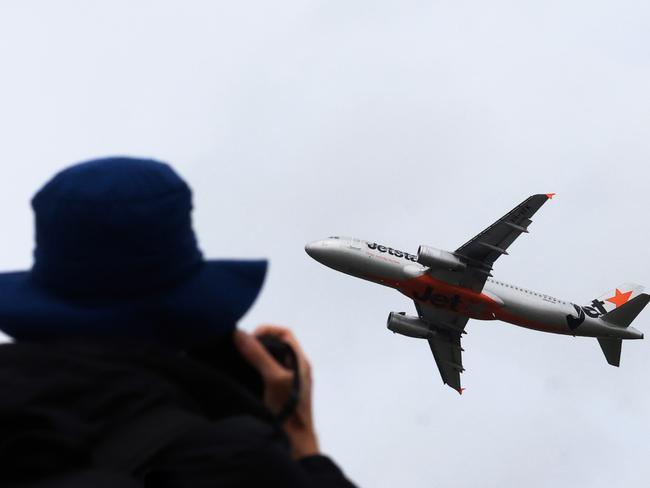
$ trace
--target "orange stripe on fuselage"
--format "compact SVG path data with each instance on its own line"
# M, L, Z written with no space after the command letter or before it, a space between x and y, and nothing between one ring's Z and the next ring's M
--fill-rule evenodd
M408 297L418 302L479 320L499 320L527 328L541 331L562 334L573 335L568 327L546 324L533 321L525 317L512 313L484 293L448 283L437 279L426 273L415 278L404 280L392 280L377 276L365 276L370 280L396 289ZM431 290L430 295L427 288Z
M477 319L486 320L494 319L500 306L496 301L484 294L470 289L455 285L439 280L428 274L424 274L415 278L390 284L402 293L415 301Z

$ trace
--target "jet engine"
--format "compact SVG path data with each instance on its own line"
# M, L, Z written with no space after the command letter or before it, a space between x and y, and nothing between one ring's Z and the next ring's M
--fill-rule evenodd
M403 313L390 312L387 322L387 328L393 332L410 337L424 339L432 338L433 334L426 323L416 317L406 315Z
M418 249L417 262L428 267L455 270L463 270L466 268L466 264L453 254L447 251L427 246L421 245Z

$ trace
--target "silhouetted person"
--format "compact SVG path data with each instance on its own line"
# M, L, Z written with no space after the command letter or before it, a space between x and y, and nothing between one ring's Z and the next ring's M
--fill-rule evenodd
M310 365L292 333L283 327L262 326L252 335L236 330L236 323L253 303L263 283L266 261L205 260L200 252L191 225L191 190L169 166L151 160L110 158L75 165L59 173L38 192L32 202L36 217L36 247L31 271L0 274L0 328L16 342L0 346L0 486L121 487L230 487L241 486L316 487L352 487L332 461L320 454L312 420ZM282 363L259 341L260 336L289 346L290 362Z

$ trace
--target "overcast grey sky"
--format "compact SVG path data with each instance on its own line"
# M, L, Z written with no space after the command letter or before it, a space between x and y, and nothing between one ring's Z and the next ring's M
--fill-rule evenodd
M322 445L360 485L370 487L642 487L650 477L650 357L648 341L625 342L620 370L608 366L595 340L549 335L499 323L470 321L464 341L464 396L442 385L427 343L391 334L384 326L389 311L414 312L412 304L396 292L331 271L305 256L303 243L333 234L359 236L414 252L420 243L453 250L532 193L557 192L558 196L542 208L530 229L496 265L495 277L583 304L626 280L650 284L647 217L650 138L650 4L646 1L182 1L3 1L0 5L0 165L1 270L30 267L33 233L29 197L52 173L78 160L113 154L152 156L172 163L195 189L195 226L207 256L269 257L272 264L263 295L241 325L249 330L262 321L293 326L315 365L316 414ZM650 332L649 311L634 326Z

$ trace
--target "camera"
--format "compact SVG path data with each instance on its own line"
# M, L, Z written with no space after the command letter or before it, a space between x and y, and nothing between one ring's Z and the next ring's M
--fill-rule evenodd
M293 379L290 393L281 411L276 415L276 419L280 422L284 421L292 414L296 407L299 399L300 391L300 373L297 355L291 346L284 342L272 336L260 336L258 339L275 360L281 365L293 372Z

